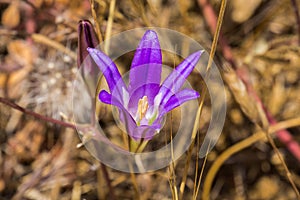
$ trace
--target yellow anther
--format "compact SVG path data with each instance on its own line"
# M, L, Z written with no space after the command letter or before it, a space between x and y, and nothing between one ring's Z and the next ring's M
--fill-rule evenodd
M138 109L137 113L138 111L139 120L142 120L145 116L149 106L148 102L148 98L147 96L143 96L143 98L141 99L139 99L138 105Z

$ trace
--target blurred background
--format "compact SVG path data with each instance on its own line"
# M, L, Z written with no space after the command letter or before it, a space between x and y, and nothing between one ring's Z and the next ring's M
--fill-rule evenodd
M72 83L77 71L77 47L78 37L77 28L79 20L86 19L92 21L100 39L106 39L115 34L138 27L163 27L178 31L196 40L209 52L211 48L221 1L215 0L90 0L0 0L0 136L0 199L73 199L175 199L174 190L181 199L193 199L199 180L200 184L196 199L269 199L282 200L297 199L295 188L300 188L300 117L300 37L299 0L230 0L227 4L215 59L225 82L227 101L227 112L225 126L216 146L208 155L206 160L197 158L197 152L209 124L210 112L209 97L205 100L197 139L193 147L170 167L149 173L133 175L117 171L103 165L92 156L82 145L77 133L72 127L68 128L65 124L72 124ZM101 121L110 137L120 132L111 115ZM204 86L199 77L191 75L192 85L200 90ZM118 62L121 70L126 71L130 65L130 59L126 57ZM267 140L266 133L268 129L272 133L281 129ZM290 173L290 180L287 179L287 168ZM203 165L203 173L199 179Z

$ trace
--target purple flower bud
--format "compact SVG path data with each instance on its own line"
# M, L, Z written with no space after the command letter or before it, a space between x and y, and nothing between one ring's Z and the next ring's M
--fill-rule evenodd
M84 68L88 73L92 73L93 71L93 67L97 66L96 65L95 62L91 59L87 50L88 47L92 48L96 48L99 44L99 42L93 26L90 21L86 20L80 20L78 26L78 51L77 62L78 68L84 63Z

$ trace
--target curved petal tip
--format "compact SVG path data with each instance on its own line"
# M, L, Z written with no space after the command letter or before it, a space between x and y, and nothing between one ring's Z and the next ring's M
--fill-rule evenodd
M158 38L158 37L155 31L151 30L147 30L144 35L143 38L145 40L157 40Z

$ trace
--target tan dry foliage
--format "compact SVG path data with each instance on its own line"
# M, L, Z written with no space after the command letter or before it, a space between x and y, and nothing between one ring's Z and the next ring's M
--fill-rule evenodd
M261 4L262 0L253 0L245 2L245 0L234 0L229 2L232 4L233 10L231 14L233 21L240 23L242 23L249 19L253 14L258 6Z
M19 5L18 1L13 1L5 11L3 12L1 21L4 26L11 29L14 28L19 25L20 21L20 18Z
M8 54L7 60L10 60L10 62L15 64L21 66L22 68L10 74L8 82L9 87L10 87L14 86L22 81L28 74L31 71L34 60L36 58L36 54L35 51L29 43L23 40L15 40L11 42L10 42L7 47L9 55ZM11 95L14 96L16 95Z
M240 106L243 111L249 118L253 120L253 122L257 123L261 121L259 115L258 109L256 104L252 96L249 95L246 87L244 83L239 79L237 75L234 71L230 69L225 72L224 71L223 77L225 81L229 87L235 99Z

